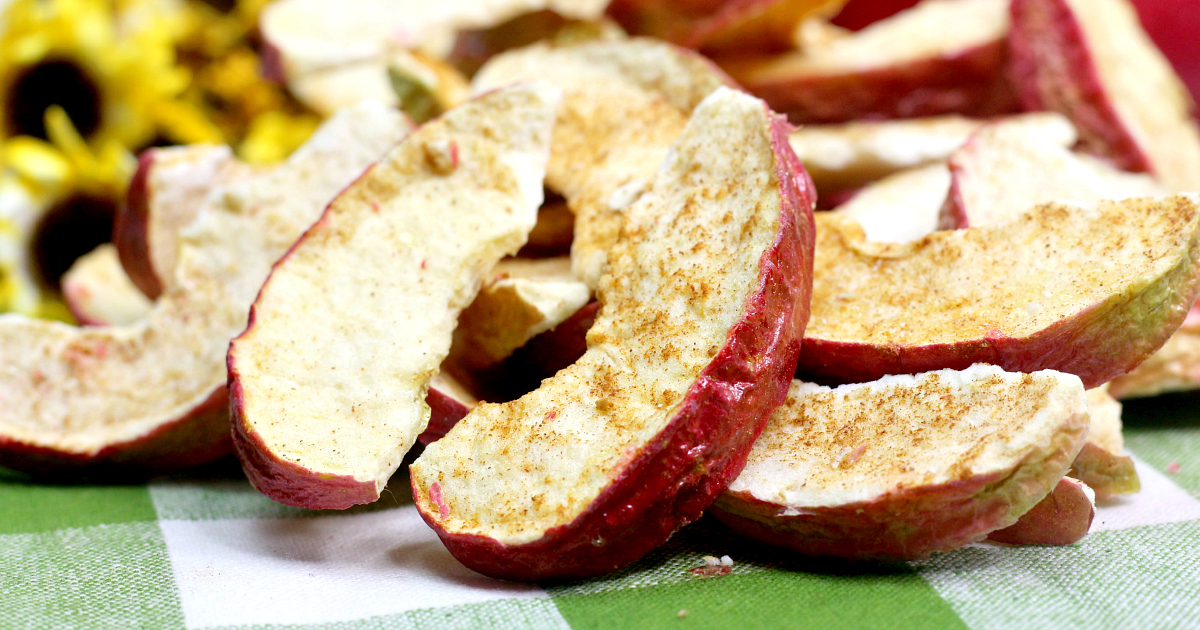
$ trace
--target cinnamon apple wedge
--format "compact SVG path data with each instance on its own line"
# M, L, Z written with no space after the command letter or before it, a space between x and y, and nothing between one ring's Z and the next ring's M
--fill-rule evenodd
M511 259L500 262L480 289L474 300L459 316L449 359L455 364L469 370L481 370L499 363L535 336L555 327L588 303L591 293L587 286L575 279L570 270L570 260L564 257L545 259Z
M988 536L989 541L1013 545L1042 545L1059 546L1073 544L1086 536L1094 518L1096 495L1088 485L1069 477L1063 477L1052 492L1010 526L991 532Z
M982 120L953 115L905 120L873 120L824 125L809 125L799 128L790 135L789 142L820 191L858 188L895 173L944 161L965 143L971 135L987 122Z
M1200 388L1200 333L1182 327L1156 353L1148 358L1134 370L1113 380L1111 384L1112 396L1121 399L1148 397L1166 393L1188 391Z
M120 260L131 281L150 299L156 299L173 280L179 245L178 240L181 229L191 223L209 200L210 194L262 173L261 169L238 161L227 146L207 145L184 146L152 149L142 152L125 201L116 217L113 238Z
M1096 498L1104 500L1117 495L1136 493L1142 487L1132 458L1124 454L1124 446L1121 421L1122 405L1110 395L1111 383L1102 386L1088 390L1089 424L1088 439L1073 462L1069 475L1087 485L1094 493Z
M430 381L448 352L457 316L471 301L488 271L503 257L518 250L536 222L552 126L561 93L546 84L526 84L488 93L419 128L340 194L320 218L276 265L253 304L249 325L229 346L228 365L234 442L246 473L255 488L277 501L298 507L340 509L375 500L429 420L431 412L425 400Z
M609 247L615 242L625 210L643 193L695 107L707 95L730 80L709 61L694 52L643 37L558 46L545 42L497 56L478 72L471 85L478 94L516 81L547 80L563 90L564 100L553 134L550 164L547 169L547 185L564 196L575 215L575 232L571 251L573 271L580 280L595 289L601 275Z
M1200 131L1193 116L1194 105L1186 87L1143 30L1134 9L1127 0L1014 0L1011 4L1012 25L1011 48L1013 80L1025 108L1057 111L1068 117L1079 130L1082 147L1125 170L1152 174L1174 191L1200 191Z
M934 233L916 242L901 244L867 243L860 227L846 217L819 215L812 316L798 367L798 377L818 382L867 382L889 374L917 373L937 369L962 369L976 362L992 363L1014 372L1053 369L1078 375L1089 388L1129 371L1162 345L1181 322L1200 291L1200 209L1195 195L1179 195L1163 199L1141 199L1080 205L1065 203L1042 204L1002 225Z
M115 248L112 244L105 244L77 260L62 278L63 299L79 324L87 326L123 325L133 324L148 315L154 304L133 284L124 271Z
M937 163L926 166L896 173L865 187L846 202L834 209L831 213L852 219L862 228L866 240L870 242L905 243L919 239L938 230L951 181L950 172L944 163Z
M756 98L722 87L701 102L645 193L629 207L621 239L614 245L598 291L601 310L587 337L588 349L579 361L543 382L540 388L512 402L479 406L422 454L410 469L415 503L456 559L489 576L520 580L589 576L610 572L641 557L700 514L734 477L771 411L783 401L805 324L812 236L810 183L787 144L788 125Z
M1087 403L1078 377L1050 371L1027 374L1008 373L994 366L976 365L960 372L945 370L916 375L889 376L874 382L830 388L794 380L785 405L776 410L756 443L741 474L713 506L712 512L739 534L809 554L865 560L913 560L980 540L993 531L1010 526L1046 496L1061 479L1084 442L1087 430Z
M1169 195L1169 190L1147 175L1123 172L1090 156L1076 154L1069 150L1076 140L1072 124L1061 116L1051 114L1059 129L1057 134L1007 121L996 122L981 129L949 159L952 182L946 210L954 227L983 227L1002 223L1038 204L1058 200L1090 203L1104 199L1114 200Z
M181 234L174 277L148 316L129 326L83 328L11 315L0 316L0 400L0 465L27 470L58 470L85 466L130 469L176 468L205 462L229 452L231 445L227 411L225 353L230 339L245 326L247 311L272 264L319 215L324 204L410 129L397 111L365 104L335 116L284 163L248 180L213 191L193 222Z
M798 124L843 122L863 118L910 118L954 113L983 117L1016 111L1016 99L1006 76L1008 19L1008 0L925 0L917 6L880 21L852 35L831 40L824 46L814 46L780 55L752 56L742 55L716 60L737 82Z

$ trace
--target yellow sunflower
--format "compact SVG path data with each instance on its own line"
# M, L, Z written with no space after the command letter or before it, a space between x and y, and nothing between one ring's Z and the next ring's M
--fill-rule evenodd
M178 29L162 18L120 21L114 4L105 0L14 0L4 10L0 26L0 137L23 136L48 139L43 116L50 105L61 106L81 136L91 145L100 146L114 141L127 148L140 148L159 138L181 143L223 141L221 133L197 107L179 98L190 82L189 71L177 65L173 37Z
M47 112L44 121L49 141L23 136L4 140L0 147L0 252L0 309L45 317L70 319L57 296L58 281L75 259L110 239L112 222L136 164L133 155L116 141L109 141L94 150L75 129L63 108L52 106Z

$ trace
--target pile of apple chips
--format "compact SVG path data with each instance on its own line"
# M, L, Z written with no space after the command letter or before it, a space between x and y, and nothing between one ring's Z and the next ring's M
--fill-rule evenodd
M153 148L142 156L112 243L79 260L64 281L65 296L84 326L0 316L0 464L39 473L153 471L195 465L235 451L252 485L279 503L334 510L373 501L418 442L409 470L415 506L457 559L483 574L515 580L597 576L633 563L708 510L740 535L809 554L859 560L908 560L987 539L1003 544L1069 545L1088 533L1096 502L1140 489L1133 463L1123 452L1119 399L1200 386L1200 314L1188 315L1200 292L1200 195L1200 138L1184 86L1143 32L1127 0L927 0L854 33L831 25L838 0L441 2L436 10L345 10L317 0L281 0L265 10L261 26L275 77L328 120L287 162L269 168L242 164L223 146Z

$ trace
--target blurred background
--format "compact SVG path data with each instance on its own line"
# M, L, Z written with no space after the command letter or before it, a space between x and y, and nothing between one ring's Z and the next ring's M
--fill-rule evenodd
M357 36L364 23L304 24L305 10L280 11L274 27L287 46L276 47L264 34L263 16L270 0L0 0L0 213L0 311L74 321L61 299L61 277L77 259L111 238L112 225L141 151L151 147L195 143L226 143L246 162L265 165L282 159L303 142L333 109L360 94L409 95L403 106L417 120L437 113L438 90L465 89L464 79L495 51L522 45L571 21L543 12L520 16L496 27L455 34L442 43L444 58L390 59L387 75L358 48L380 32ZM1181 74L1195 96L1200 90L1200 3L1195 0L1134 0L1147 30ZM916 0L849 0L831 22L854 31L915 4ZM343 55L350 61L335 72L303 72L306 62L318 66ZM321 49L331 41L321 30L342 28L347 51ZM306 0L292 5L344 6L335 0ZM389 0L363 0L379 11ZM386 37L403 41L405 33L387 32ZM407 11L415 3L392 0ZM395 27L367 22L376 31ZM280 50L290 47L292 57L281 58Z

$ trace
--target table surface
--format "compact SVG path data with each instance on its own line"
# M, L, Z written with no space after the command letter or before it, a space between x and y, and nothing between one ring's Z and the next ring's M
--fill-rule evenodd
M980 544L912 563L886 566L819 561L739 539L708 517L677 534L667 545L620 574L582 582L525 585L489 580L457 564L415 513L403 475L396 475L380 503L343 512L313 512L277 505L252 490L232 458L179 475L128 485L46 485L0 469L0 628L576 628L1010 628L1026 630L1037 628L1200 628L1200 393L1126 402L1126 445L1138 462L1143 492L1099 507L1090 536L1073 546L1014 548ZM704 577L691 572L707 555L728 555L736 562L727 576Z

